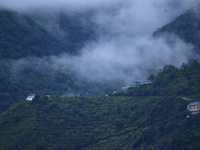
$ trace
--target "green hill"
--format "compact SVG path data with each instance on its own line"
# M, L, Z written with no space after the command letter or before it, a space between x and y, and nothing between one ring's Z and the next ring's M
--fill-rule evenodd
M157 148L164 150L175 149L185 150L188 149L199 149L199 138L198 134L193 134L200 132L197 123L200 118L199 116L190 119L185 122L182 122L188 114L186 107L186 101L180 98L174 97L152 97L69 97L62 98L60 97L55 97L47 98L37 97L32 101L22 101L11 108L7 111L0 115L0 146L2 150L13 149L19 149L23 150L27 149L46 149L50 150L61 149L69 150L92 149L132 149L137 150L142 149L154 150Z
M27 15L22 15L16 12L5 10L0 10L0 83L0 150L31 150L29 149L64 150L99 149L116 150L124 149L131 150L156 150L160 149L165 150L200 150L199 142L200 138L199 133L199 128L200 116L185 118L191 113L186 109L187 105L185 98L191 99L200 97L200 65L198 61L192 60L186 64L184 62L180 68L170 65L166 65L156 74L151 74L148 78L152 83L148 85L141 85L126 91L121 91L106 97L99 92L110 92L113 87L116 88L119 81L114 83L90 84L85 81L80 82L75 79L72 73L55 71L48 68L41 69L37 66L33 66L12 72L10 59L19 59L24 57L57 55L66 52L72 54L77 54L79 49L82 47L85 41L94 39L94 34L93 25L85 14L70 15L60 14L55 22L51 22L52 27L58 28L51 30L45 26L50 20ZM180 16L173 22L168 24L154 33L154 37L165 32L175 33L186 41L196 45L196 50L199 50L199 44L198 29L199 20L194 14L194 9L192 9ZM63 97L55 95L63 95L68 90L85 96ZM25 101L26 95L33 92L36 93L36 98L32 101ZM86 19L89 24L79 24L80 19ZM62 30L61 36L53 31ZM39 96L39 95L51 94L51 97ZM100 96L87 97L83 97L91 94Z
M139 95L148 96L177 96L188 97L193 98L200 97L200 74L199 76L200 70L200 65L198 61L196 60L192 60L187 64L183 63L181 67L179 68L176 67L172 65L165 65L156 75L152 74L147 78L153 82L148 86L142 85L138 88L136 88L123 92L119 92L118 95L123 96L127 96L125 95L132 96L141 96Z
M58 55L64 52L75 55L79 53L79 51L84 45L84 43L90 40L95 40L95 29L96 25L91 21L92 12L80 14L50 13L47 11L47 17L40 16L39 14L23 14L9 10L1 9L0 12L0 69L0 79L1 83L0 88L0 114L14 104L25 98L30 93L41 93L41 95L47 94L58 95L64 95L66 92L71 91L77 95L98 95L102 92L107 93L119 89L121 82L117 81L110 83L100 81L97 83L87 83L87 81L79 81L72 72L63 72L51 70L48 68L43 68L36 66L32 66L28 68L23 68L18 71L13 71L10 59L14 59L27 58L27 60L33 56L40 57L52 55ZM197 45L199 44L198 28L199 18L194 14L200 11L193 11L198 9L200 7L196 7L187 11L186 13L180 16L173 22L168 24L153 34L158 35L164 32L172 32L179 35L187 41ZM165 93L168 95L181 95L181 93L191 96L197 94L199 91L198 76L195 71L195 80L192 74L189 80L187 76L189 70L185 75L181 75L181 70L179 73L175 75L171 74L169 80L162 83L163 84L167 84L172 78L174 82L166 88L155 88L149 92L149 88L144 92L153 96L159 93ZM161 77L155 81L157 87L164 86L158 84L166 77L161 75ZM183 87L176 88L175 82L181 83ZM174 80L176 76L180 76L182 78ZM37 59L31 59L29 63L31 64L31 61L37 61ZM175 68L171 72L175 72L179 69ZM44 58L48 61L48 57Z
M55 71L48 68L42 68L39 66L40 64L23 68L16 71L12 71L11 64L9 61L0 61L0 99L1 100L0 107L0 113L1 113L9 108L14 104L18 103L21 100L26 98L28 94L33 93L38 93L42 95L48 94L53 95L82 95L86 96L91 95L98 95L103 92L110 93L117 89L121 89L120 81L115 81L107 83L103 82L97 83L89 83L86 81L80 81L73 73L60 71Z
M60 45L58 40L57 40L52 36L43 28L37 24L32 19L25 16L21 15L16 12L9 11L5 10L1 10L0 13L0 35L1 33L0 40L0 58L6 59L11 58L13 59L26 57L29 56L38 56L56 54L66 51L66 50L62 44Z
M46 97L38 96L32 101L23 100L0 115L0 141L1 149L19 149L23 150L34 149L67 149L71 150L90 149L131 149L138 150L142 149L151 150L159 149L166 150L187 150L191 149L198 150L200 137L198 124L200 120L200 116L191 117L187 119L185 118L190 114L186 108L188 102L181 97L192 98L199 98L199 82L195 80L199 79L200 65L197 61L192 61L188 64L183 64L181 68L176 68L170 65L165 66L157 75L150 75L149 78L153 82L148 85L141 85L130 90L110 95L110 97L105 97L103 94L97 97L84 97L80 96L70 97Z
M84 20L84 17L79 15L73 16L68 16L64 14L59 14L58 16L59 20L52 23L57 24L64 37L60 38L59 36L55 36L55 34L48 31L46 27L42 25L45 24L45 20L36 21L35 18L32 18L27 15L23 15L13 11L9 10L1 9L0 12L0 54L0 59L16 59L23 58L29 56L37 56L37 57L53 55L58 55L64 52L70 53L75 55L79 49L83 46L84 42L88 40L92 40L93 32L92 24L81 24L80 19Z
M41 57L45 56L48 62L48 56L53 55L58 55L64 52L71 54L71 55L79 53L79 51L83 46L86 41L95 39L93 38L94 34L93 25L90 21L88 16L84 14L69 15L62 13L56 14L58 19L56 20L49 20L44 18L36 17L29 15L23 15L19 13L9 10L1 9L0 12L0 78L0 101L1 99L0 108L0 113L6 110L12 105L16 103L25 98L28 94L33 92L36 93L58 95L63 95L67 91L71 89L75 92L80 91L80 87L75 86L74 78L70 72L65 72L53 71L47 68L42 68L35 65L30 65L33 63L31 61L36 61L33 56L37 57ZM29 63L30 67L21 68L17 71L12 69L12 59L19 59L26 58L31 60L23 64L25 65ZM63 36L60 36L53 28L50 32L46 26L46 24L53 25L51 26L57 25L57 27ZM80 23L84 21L87 23Z
M194 45L197 52L200 53L199 48L200 50L200 17L199 19L200 13L200 5L193 7L187 11L183 14L182 14L173 21L167 24L161 28L154 32L154 36L157 36L168 33L173 33L179 36L180 38L189 43L191 43Z

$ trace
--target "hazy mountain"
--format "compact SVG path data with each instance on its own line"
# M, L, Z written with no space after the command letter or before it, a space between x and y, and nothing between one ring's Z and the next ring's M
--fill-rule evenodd
M154 36L157 36L162 35L168 33L172 33L178 35L180 38L189 43L191 43L194 45L197 52L200 53L200 5L193 7L187 11L183 14L182 14L173 21L167 24L161 28L154 32Z
M0 9L0 35L1 33L0 40L0 59L17 59L26 57L31 56L37 56L37 57L53 55L58 55L65 52L72 54L76 54L77 50L81 49L84 43L88 40L92 40L93 29L91 24L83 23L79 20L85 21L83 16L68 16L64 14L58 14L58 20L54 20L55 22L49 23L48 20L40 19L32 17L28 15L23 15L12 10ZM47 28L47 23L49 24Z
M40 5L47 4L47 1L41 2L36 0L31 2L20 0L24 6L11 4L10 0L4 0L1 4L17 10L0 9L0 113L0 149L4 150L11 149L67 149L71 150L92 149L130 149L139 150L143 149L150 150L183 150L190 149L199 150L199 116L186 118L190 113L186 110L187 103L186 99L198 98L200 94L200 62L190 59L197 56L193 51L193 45L198 53L199 47L199 5L180 15L186 9L198 1L177 0L153 1L139 0L134 1L130 0L94 1L88 5L88 1L68 1L66 6L60 6L67 3L63 0L50 2L47 6L51 8L55 5L57 9L36 8ZM126 91L120 91L122 84L128 85L134 80L142 80L146 78L150 79L152 84L139 86ZM29 93L35 93L36 97L31 101L24 100ZM176 20L166 25L172 18ZM35 7L35 10L23 11ZM105 93L110 93L108 98ZM43 96L47 94L52 97ZM113 95L114 90L118 91ZM155 32L158 27L162 27ZM181 16L176 18L177 14ZM150 36L154 33L154 37Z
M6 110L13 104L25 98L30 93L36 93L58 95L99 95L101 92L106 93L110 93L116 90L120 90L122 86L129 84L132 80L145 79L150 73L154 73L165 64L175 64L180 66L183 62L187 62L191 57L192 53L190 53L191 46L175 37L171 38L176 42L172 47L163 39L139 37L145 33L137 31L138 27L134 28L132 24L140 24L138 19L128 22L130 20L123 17L122 10L130 12L124 8L118 12L119 6L114 9L105 12L100 9L87 11L76 13L72 13L59 11L47 10L30 11L26 13L21 13L14 11L5 9L1 9L0 14L1 23L0 24L0 46L1 68L0 72L1 78L0 94L2 103L1 101L0 113ZM195 30L193 25L189 30Z
M90 40L94 40L94 35L93 24L89 20L86 15L82 14L71 15L63 13L58 13L48 14L48 17L37 14L21 14L12 10L0 9L0 56L1 60L0 64L1 70L0 69L1 83L0 89L1 101L0 106L1 104L0 112L7 110L11 105L26 97L28 93L47 93L55 95L64 95L67 91L71 91L70 94L76 93L80 94L82 92L76 92L81 89L74 85L74 80L70 72L71 71L60 71L52 70L48 65L44 66L45 62L40 62L37 58L45 58L48 64L49 60L47 56L56 55L61 55L62 53L66 53L70 55L78 54L86 41ZM22 66L13 68L13 64L18 66L18 63L12 63L13 59L15 60L19 59ZM25 57L29 61L22 61ZM52 19L54 14L57 19Z

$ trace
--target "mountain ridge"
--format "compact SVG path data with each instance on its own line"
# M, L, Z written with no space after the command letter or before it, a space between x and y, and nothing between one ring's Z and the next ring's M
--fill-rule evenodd
M35 66L28 67L17 72L12 72L9 67L12 63L6 60L11 59L17 59L28 56L36 56L41 57L47 53L50 55L49 51L35 53L35 48L40 50L38 46L39 45L47 50L50 45L51 54L59 54L64 51L73 54L78 54L76 50L80 48L86 39L92 39L93 32L79 26L72 16L61 15L60 25L56 26L66 34L61 39L51 34L41 25L49 20L41 20L36 23L36 20L15 13L10 15L4 12L4 17L0 17L0 20L5 20L17 23L7 28L6 21L0 25L0 32L5 33L7 41L1 41L0 45L5 46L0 49L3 60L0 60L0 95L1 99L0 110L0 149L4 150L11 149L30 150L28 149L65 150L111 149L115 150L126 149L142 150L140 149L153 150L200 150L199 139L199 129L200 115L192 116L187 109L187 102L184 98L191 99L196 99L200 97L200 64L196 59L177 67L169 64L160 69L157 74L150 74L147 80L151 80L151 84L139 86L126 91L121 91L105 95L104 93L99 94L100 91L110 91L112 86L116 87L116 83L91 84L83 81L81 86L74 84L77 82L72 73L59 71L53 71L49 68L39 69ZM19 39L23 39L29 37L33 47L30 47L33 53L24 54L27 52L16 54L11 51L6 55L6 48L16 51L15 46L21 46ZM175 32L178 26L172 31L173 23L177 25L176 20L155 32L154 37L165 32ZM53 40L68 39L68 30L70 30L71 40L62 42L65 44L70 41L70 43L67 48L60 50L63 46ZM79 96L59 96L71 89L79 92ZM33 101L25 101L26 95L34 91L36 95ZM29 24L26 29L27 34L17 32L24 29L24 19ZM42 36L42 42L38 42L37 46L34 48L34 40L39 40ZM180 24L185 19L184 14L178 18ZM174 34L186 35L185 31L178 31ZM4 29L12 29L11 35L6 33ZM92 91L99 96L87 96ZM21 18L23 20L13 20L12 16ZM37 35L29 35L38 29L40 32L34 33ZM17 41L12 35L20 37ZM8 42L9 39L13 40L14 44ZM79 28L83 29L74 35ZM53 94L49 97L45 96L47 94ZM189 10L186 16L191 14ZM191 25L186 24L187 28ZM15 30L16 27L21 30ZM69 50L70 46L74 47ZM52 39L55 43L51 43Z
M195 50L198 54L199 56L200 43L199 45L200 35L199 37L200 29L200 3L199 5L191 8L184 13L179 16L173 21L167 24L160 28L156 31L153 34L154 37L158 37L163 35L164 34L168 33L172 34L172 33L178 36L186 42L191 43L193 44L195 48L194 48Z
M61 26L63 34L67 35L66 39L59 38L50 33L45 27L35 21L27 15L23 15L19 13L10 10L6 10L2 9L4 10L0 10L0 20L1 22L0 27L1 39L0 57L6 59L16 59L23 58L29 56L37 56L37 57L53 55L58 55L65 52L73 54L76 54L78 50L82 48L81 44L85 41L91 39L92 34L92 28L88 28L88 30L80 25L76 22L81 18L77 17L71 18L66 15L62 14L60 15L61 17L59 21L59 26Z

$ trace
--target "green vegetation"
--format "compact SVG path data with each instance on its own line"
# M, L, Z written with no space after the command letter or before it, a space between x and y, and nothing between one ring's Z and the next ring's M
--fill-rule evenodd
M91 20L92 13L88 12L84 14L67 15L63 13L57 13L56 19L52 19L43 17L27 15L23 15L9 10L1 9L0 12L0 59L0 79L1 83L0 88L0 114L14 104L25 98L30 93L35 93L57 95L65 95L65 93L71 91L72 94L79 95L98 95L101 93L110 93L117 89L118 91L121 85L120 81L109 83L102 82L98 83L88 83L85 81L81 81L72 73L68 71L66 72L54 71L47 68L42 68L38 69L38 66L25 67L18 71L12 70L12 64L10 63L10 59L30 58L30 57L35 56L40 57L52 55L58 55L64 52L71 54L77 54L86 41L95 39L95 25ZM154 82L153 79L155 75L149 76L153 83L147 88L145 87L128 91L124 93L118 93L122 95L135 96L143 94L145 96L165 95L176 96L181 95L193 97L199 96L198 65L194 70L192 64L183 64L183 66L179 69L169 65L165 65L165 69L172 72L166 75L159 71L159 75ZM158 35L164 32L172 32L179 35L187 41L197 45L200 43L198 34L199 18L194 13L194 9L191 10L180 16L173 22L165 26L156 32L155 35ZM51 26L50 30L47 25ZM185 67L185 70L180 70Z
M181 67L179 68L174 67L176 66L170 65L165 65L163 69L158 72L157 75L152 74L147 78L153 82L149 85L142 85L138 88L134 88L130 90L124 92L120 92L116 95L125 96L175 96L179 96L193 98L200 97L200 65L198 61L196 60L192 60L187 64L183 63Z
M153 82L148 85L141 85L126 91L122 91L112 94L107 97L99 92L109 93L120 81L112 83L99 83L93 84L77 80L73 74L69 72L64 72L54 71L48 68L41 68L37 66L25 67L18 70L13 70L11 61L8 59L19 59L24 57L58 55L64 52L72 54L77 54L79 49L82 47L85 41L93 39L94 29L89 27L94 26L87 17L83 15L67 16L64 14L60 14L57 21L52 23L58 27L63 32L61 37L44 28L47 20L22 15L16 12L5 10L0 10L0 75L0 137L0 149L5 150L14 149L27 150L33 149L38 150L90 150L88 149L119 150L123 149L132 150L156 150L160 149L165 150L199 150L200 130L199 129L200 115L186 118L191 113L186 110L187 101L182 98L187 98L191 99L200 97L200 63L196 60L192 60L187 64L184 63L179 69L172 65L166 65L156 74L152 74L147 78ZM178 35L185 40L196 45L196 51L200 47L199 42L199 19L193 14L195 10L191 9L171 23L158 30L154 35L156 36L164 32L172 32ZM57 95L64 95L66 91L78 93L81 96L67 97L62 97ZM37 94L33 101L25 101L26 95L33 92ZM89 24L79 24L78 19L88 19ZM54 95L50 97L40 96L46 94ZM90 97L88 95L100 95Z
M199 35L200 29L200 17L199 19L200 11L200 5L198 5L188 10L186 13L182 14L173 21L172 22L167 24L161 28L154 32L154 36L159 36L163 34L169 33L173 33L179 36L180 38L189 43L192 43L195 47L196 52L199 54L200 52L200 33Z
M35 21L31 18L27 16L19 14L19 13L8 10L1 9L0 12L0 53L0 59L17 59L29 56L37 56L37 57L53 55L58 55L65 52L72 54L76 54L79 49L83 47L84 42L89 40L93 40L92 37L94 33L93 30L92 24L81 24L79 20L81 19L84 20L83 16L78 16L73 17L67 16L63 14L60 15L60 19L53 24L58 24L62 33L64 36L64 38L61 38L50 32L46 28Z
M39 93L43 95L46 94L57 95L61 95L65 93L69 88L75 88L74 81L73 77L68 73L64 72L54 72L50 70L46 69L37 69L34 67L25 68L21 70L17 71L13 71L8 67L10 63L4 62L3 64L3 61L1 65L0 76L0 83L1 81L0 90L0 97L1 101L0 106L0 113L1 113L6 110L12 105L18 102L23 99L25 99L28 94L31 93Z
M188 102L181 97L194 98L199 98L199 82L196 80L199 79L200 64L195 60L187 64L183 64L181 68L176 68L171 65L167 65L156 75L150 75L149 78L153 82L149 85L142 85L133 89L123 92L118 92L107 97L102 94L97 97L85 97L81 96L69 97L63 97L53 96L49 98L37 95L33 101L29 101L23 100L0 115L0 141L1 149L20 149L24 150L33 149L67 149L71 150L90 149L131 149L138 150L142 149L153 150L157 148L164 150L186 150L192 149L196 150L200 148L198 142L200 140L198 124L200 120L200 116L186 118L189 113L186 108Z
M49 31L45 24L50 23L46 19L36 18L33 16L23 15L13 11L9 10L1 9L0 12L0 60L0 101L1 99L0 108L0 113L8 109L12 105L18 102L22 99L25 99L29 93L35 93L57 95L62 95L71 89L75 94L80 93L87 93L87 90L79 90L82 88L76 86L74 77L69 71L67 72L53 71L47 68L42 68L38 65L39 66L32 65L31 61L38 61L33 59L25 63L29 63L30 67L14 68L18 71L12 69L12 59L29 58L33 58L33 56L40 57L47 56L54 55L58 55L65 52L71 54L77 54L79 50L83 47L84 42L89 40L93 40L94 33L93 26L94 26L86 15L82 14L77 14L73 16L68 16L64 14L58 14L58 19L51 23L53 24L57 24L59 30L63 36L57 35L55 30ZM80 23L84 21L87 23ZM25 66L27 64L22 64Z
M1 149L35 149L39 148L44 149L85 149L89 148L100 149L140 149L141 145L146 149L154 149L159 146L162 149L167 149L165 142L167 143L167 146L171 146L173 139L179 136L178 131L185 127L180 122L187 115L186 106L186 101L175 97L133 97L83 97L52 97L50 98L37 96L34 100L30 102L24 100L14 106L0 116L0 133L1 131L0 141Z
M12 106L12 105L17 103L21 100L25 99L28 94L32 93L36 93L42 95L48 94L53 95L80 95L85 96L94 95L98 95L103 92L110 93L116 90L121 88L119 81L115 81L107 83L103 82L95 83L88 83L87 81L83 81L76 79L74 74L67 72L55 71L48 68L42 68L36 65L22 68L17 70L13 70L11 61L0 61L0 101L1 99L0 108L0 114L6 110Z

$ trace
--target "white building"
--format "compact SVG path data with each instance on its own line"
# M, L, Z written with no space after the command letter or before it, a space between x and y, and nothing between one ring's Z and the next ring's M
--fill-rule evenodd
M35 98L35 94L29 94L27 98L26 99L26 100L31 101Z
M200 112L200 100L196 99L192 99L194 100L188 100L189 104L188 103L187 108L191 113L192 115L199 114Z

